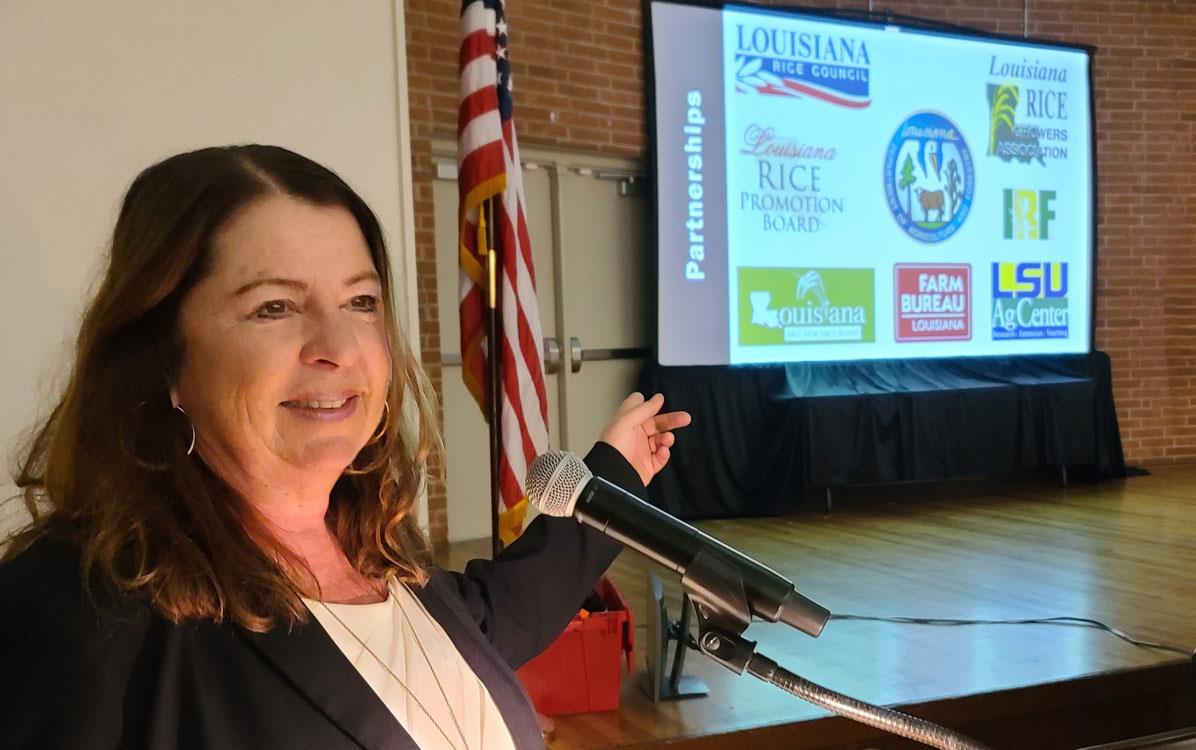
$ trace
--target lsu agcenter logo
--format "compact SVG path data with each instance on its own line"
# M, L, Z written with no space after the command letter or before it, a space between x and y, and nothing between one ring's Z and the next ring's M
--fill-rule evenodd
M992 263L992 336L994 340L1068 338L1068 262L1023 262L1019 263Z

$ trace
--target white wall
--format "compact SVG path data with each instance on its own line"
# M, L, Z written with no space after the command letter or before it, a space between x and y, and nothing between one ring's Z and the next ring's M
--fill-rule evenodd
M391 246L399 290L414 286L402 0L202 0L151 0L57 1L5 0L0 4L0 357L0 455L3 459L0 498L12 497L11 468L20 436L51 407L50 399L63 376L81 308L100 271L102 256L123 192L138 171L164 156L201 146L245 142L272 143L292 148L340 172L378 214ZM21 520L14 503L0 504L0 538ZM414 325L415 294L408 294L403 316Z

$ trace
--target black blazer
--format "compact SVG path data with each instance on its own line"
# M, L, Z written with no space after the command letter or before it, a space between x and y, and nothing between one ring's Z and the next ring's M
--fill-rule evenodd
M233 625L194 621L175 624L157 615L144 603L118 595L109 586L92 584L90 597L83 592L78 551L66 544L42 539L0 570L0 748L416 748L415 743L312 616L303 626L255 634ZM433 569L428 585L414 592L489 690L519 748L544 747L531 705L513 671L546 647L577 612L586 594L618 553L620 545L573 520L538 517L522 536L493 561L474 560L460 574ZM593 472L643 496L639 476L615 449L600 442L585 460Z

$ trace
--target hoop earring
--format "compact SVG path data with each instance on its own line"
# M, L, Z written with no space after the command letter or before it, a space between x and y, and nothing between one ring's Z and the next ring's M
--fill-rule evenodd
M384 402L384 415L381 428L372 436L362 448L362 451L380 441L383 436L388 432L389 428L390 415L389 402ZM352 462L344 471L345 474L351 476L358 476L370 473L378 468L377 462L378 458L373 461L364 468L355 468Z
M180 405L174 405L172 408L182 414L187 420L191 430L191 437L189 446L186 452L186 455L192 455L196 444L196 431L193 423Z
M384 413L381 428L368 440L366 445L372 445L383 437L387 432L389 428L390 415L389 402L384 400Z

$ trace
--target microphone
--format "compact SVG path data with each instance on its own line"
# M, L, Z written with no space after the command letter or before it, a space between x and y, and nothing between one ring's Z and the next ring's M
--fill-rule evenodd
M782 621L814 637L819 635L830 615L829 611L798 593L792 583L778 573L688 524L647 503L616 485L592 474L580 458L569 452L551 451L537 457L527 471L526 482L528 501L542 514L557 517L574 517L581 523L592 527L634 549L681 575L700 553L715 556L732 567L741 575L751 614L770 622Z

